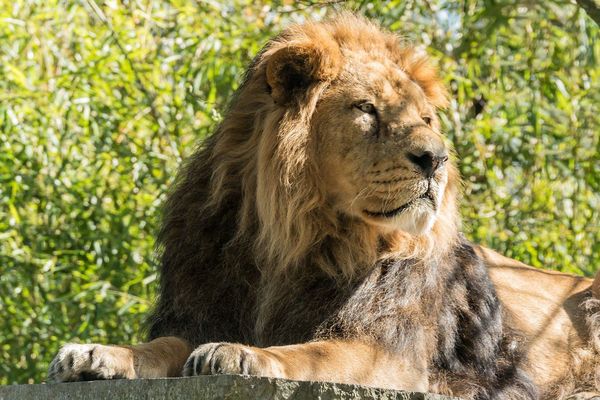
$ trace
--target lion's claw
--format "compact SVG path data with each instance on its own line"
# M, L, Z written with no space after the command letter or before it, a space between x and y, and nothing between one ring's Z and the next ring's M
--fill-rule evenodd
M183 376L226 374L253 375L275 377L282 377L282 368L278 361L269 356L262 350L238 344L222 343L209 343L197 347L191 354L185 364L183 370Z
M107 346L95 344L68 344L62 347L49 366L47 382L51 383L60 382L115 379L129 378L130 379L135 377L133 362L130 350L124 348Z

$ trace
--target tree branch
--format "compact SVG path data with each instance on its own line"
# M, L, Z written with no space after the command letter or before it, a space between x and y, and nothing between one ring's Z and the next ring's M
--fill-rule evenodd
M600 25L600 0L575 0L581 8L583 8L590 18L595 21L597 25Z

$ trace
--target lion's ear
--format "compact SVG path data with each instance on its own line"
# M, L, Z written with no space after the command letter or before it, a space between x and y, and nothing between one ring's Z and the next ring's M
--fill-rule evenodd
M320 37L310 41L279 43L276 49L272 49L266 61L266 80L271 90L271 94L275 102L279 104L286 104L301 95L315 82L330 81L336 77L341 67L342 59L341 53L337 44L333 39Z
M421 86L428 99L435 107L443 109L447 107L449 102L449 96L447 90L439 76L438 70L426 55L416 53L409 49L410 56L408 56L408 61L402 62L404 70Z

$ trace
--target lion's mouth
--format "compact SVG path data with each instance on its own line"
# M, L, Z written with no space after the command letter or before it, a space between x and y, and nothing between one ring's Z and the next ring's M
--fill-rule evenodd
M363 210L364 213L370 217L377 218L391 218L396 216L400 214L406 210L415 203L420 200L427 200L434 209L436 208L436 204L431 190L427 190L427 191L418 197L404 204L397 208L391 210L385 211L377 211Z

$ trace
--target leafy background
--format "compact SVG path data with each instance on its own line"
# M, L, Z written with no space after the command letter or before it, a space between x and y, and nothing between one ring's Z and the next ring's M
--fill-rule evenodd
M161 204L179 163L216 124L246 65L269 37L291 22L324 17L335 9L347 8L360 11L426 49L439 64L454 100L443 116L444 127L455 148L465 183L463 211L467 236L532 265L592 276L600 266L600 152L599 27L571 1L467 0L314 2L229 0L225 1L95 0L0 0L0 384L41 382L58 347L68 341L115 343L143 341L142 322L157 289L153 245Z

